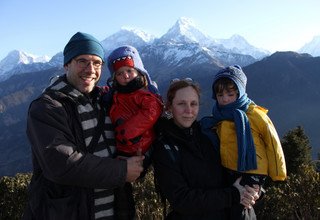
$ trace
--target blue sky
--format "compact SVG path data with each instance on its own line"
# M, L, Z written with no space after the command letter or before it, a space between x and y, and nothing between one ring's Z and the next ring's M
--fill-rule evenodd
M102 40L124 27L136 28L159 37L168 31L180 17L186 17L192 19L197 28L214 38L228 38L235 34L241 35L251 44L260 48L266 49L272 52L276 51L297 50L312 39L315 35L320 35L320 0L271 0L267 1L253 0L164 0L159 1L145 0L137 0L133 1L123 0L114 1L104 0L76 0L0 0L0 60L4 58L9 52L15 49L36 55L47 55L52 56L63 49L65 45L72 35L78 31L90 33L98 39Z

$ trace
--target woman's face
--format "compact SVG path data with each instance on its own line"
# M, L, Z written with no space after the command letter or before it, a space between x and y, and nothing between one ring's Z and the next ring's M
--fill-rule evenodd
M199 97L196 91L190 86L183 88L176 91L175 97L173 98L172 103L169 109L172 113L175 124L183 128L189 128L196 119L198 115L199 109Z

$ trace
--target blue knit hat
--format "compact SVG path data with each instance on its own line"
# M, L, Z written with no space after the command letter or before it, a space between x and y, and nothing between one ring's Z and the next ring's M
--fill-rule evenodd
M233 66L229 66L221 70L215 75L212 86L212 90L213 94L211 98L216 99L216 95L214 90L214 86L217 80L221 78L228 78L232 80L236 85L238 89L239 93L239 98L243 96L246 92L247 77L246 76L242 69L239 65L235 65Z
M107 60L108 64L108 68L111 75L111 78L113 78L114 74L120 67L124 66L128 66L137 69L140 73L146 77L148 84L148 88L151 92L156 93L158 93L157 84L153 81L151 80L150 76L144 66L140 56L139 53L135 47L127 45L116 48L111 54L110 54Z
M64 65L70 62L70 60L77 56L85 54L89 54L99 56L102 60L104 63L104 50L102 46L98 40L92 36L88 34L80 32L78 32L74 35L73 35L65 47L63 52L64 58Z

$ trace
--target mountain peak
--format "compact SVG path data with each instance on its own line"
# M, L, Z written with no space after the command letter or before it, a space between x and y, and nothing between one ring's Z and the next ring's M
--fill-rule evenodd
M308 53L315 57L318 56L320 56L320 34L319 36L315 36L311 41L305 44L302 48L298 50L298 52L303 53Z
M255 58L255 59L259 59L265 57L269 52L265 50L257 48L248 43L248 42L245 38L240 35L236 34L234 34L228 39L217 39L216 41L221 44L226 48L232 52L235 53L237 53L249 55Z
M240 41L247 43L248 43L245 39L245 38L240 35L236 34L235 34L231 36L229 40L235 41L239 42Z
M146 42L150 42L154 40L155 38L155 36L147 33L146 32L135 28L127 27L122 27L121 30L127 31L132 33L136 35Z
M168 32L159 39L162 42L167 41L165 42L186 43L198 43L202 45L206 45L207 44L212 43L213 39L212 39L205 34L200 31L195 25L192 19L184 17L180 17L177 21L168 31Z
M28 64L33 62L33 56L31 56L28 54L22 51L16 50L12 50L14 51L9 52L7 56L1 61L1 65L3 63L5 63L10 60L12 62L19 63Z
M143 31L137 29L126 27L122 27L119 31L113 34L102 41L101 42L102 46L104 47L105 51L111 51L120 46L127 45L131 45L137 48L153 42L153 41L155 37L152 35L148 34Z
M21 51L17 50L12 50L14 51L9 52L7 56L1 61L1 66L2 62L6 62L3 60L12 60L10 61L15 62L18 64L20 63L25 64L35 63L39 62L44 63L49 61L50 59L50 57L45 55L46 56L38 56Z
M168 32L169 33L173 33L188 36L190 36L191 33L196 30L196 32L199 32L195 26L193 21L192 20L192 19L184 17L180 17L175 24Z
M11 70L18 65L24 64L41 63L45 63L49 61L51 59L47 56L37 56L23 52L24 51L14 50L10 52L9 52L7 56L2 60L0 62L0 75L2 75L6 72L7 72Z
M185 31L187 31L193 28L195 28L195 25L192 19L186 17L182 17L180 18L179 18L174 26L175 27L181 31L183 33Z

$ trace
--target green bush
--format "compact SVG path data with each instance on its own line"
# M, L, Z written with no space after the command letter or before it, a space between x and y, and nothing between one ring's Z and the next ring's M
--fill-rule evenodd
M163 205L161 200L155 189L154 180L153 170L151 168L150 170L143 179L137 181L133 184L135 203L136 201L136 207L137 219L143 220L156 219L163 219Z
M320 219L320 174L315 171L313 166L302 166L299 173L290 175L285 182L274 183L267 188L267 192L262 200L257 204L256 209L258 219ZM0 220L11 220L20 219L26 203L27 195L27 186L31 178L31 174L18 174L14 177L2 177L0 180ZM163 205L155 190L153 178L153 172L151 169L144 178L138 181L133 184L137 213L137 219L141 220L148 219L163 219Z
M0 219L2 220L21 219L21 217L25 207L27 196L27 187L31 179L32 174L17 174L13 177L9 177L5 176L0 178Z
M20 173L13 177L4 176L0 180L0 220L15 220L21 219L26 203L27 197L27 188L29 183L31 179L32 174L20 174ZM137 181L133 184L135 201L136 201L137 219L143 220L146 219L162 219L163 211L161 202L155 190L153 178L153 172L151 168L144 178Z
M258 219L320 219L320 187L319 160L311 162L309 141L302 128L297 127L285 135L282 141L288 172L288 177L286 181L282 182L267 182L267 191L263 199L258 202L255 206L256 213ZM30 172L29 174L18 174L14 177L2 177L0 180L0 220L20 219L26 203L27 195L27 187L32 175ZM163 219L163 205L155 190L152 167L145 177L133 183L134 195L136 203L137 219L141 220L148 219ZM165 207L168 209L168 203Z
M266 219L320 219L320 175L317 171L317 161L311 162L311 148L309 140L301 126L299 126L287 133L282 140L282 144L286 160L288 176L287 180L283 182L268 182L267 191L263 200L256 205L256 211L259 218Z
M320 174L315 171L313 166L301 165L299 173L289 175L287 181L280 183L274 183L268 188L266 193L263 199L258 206L256 210L257 214L260 219L313 219L315 220L320 219Z

